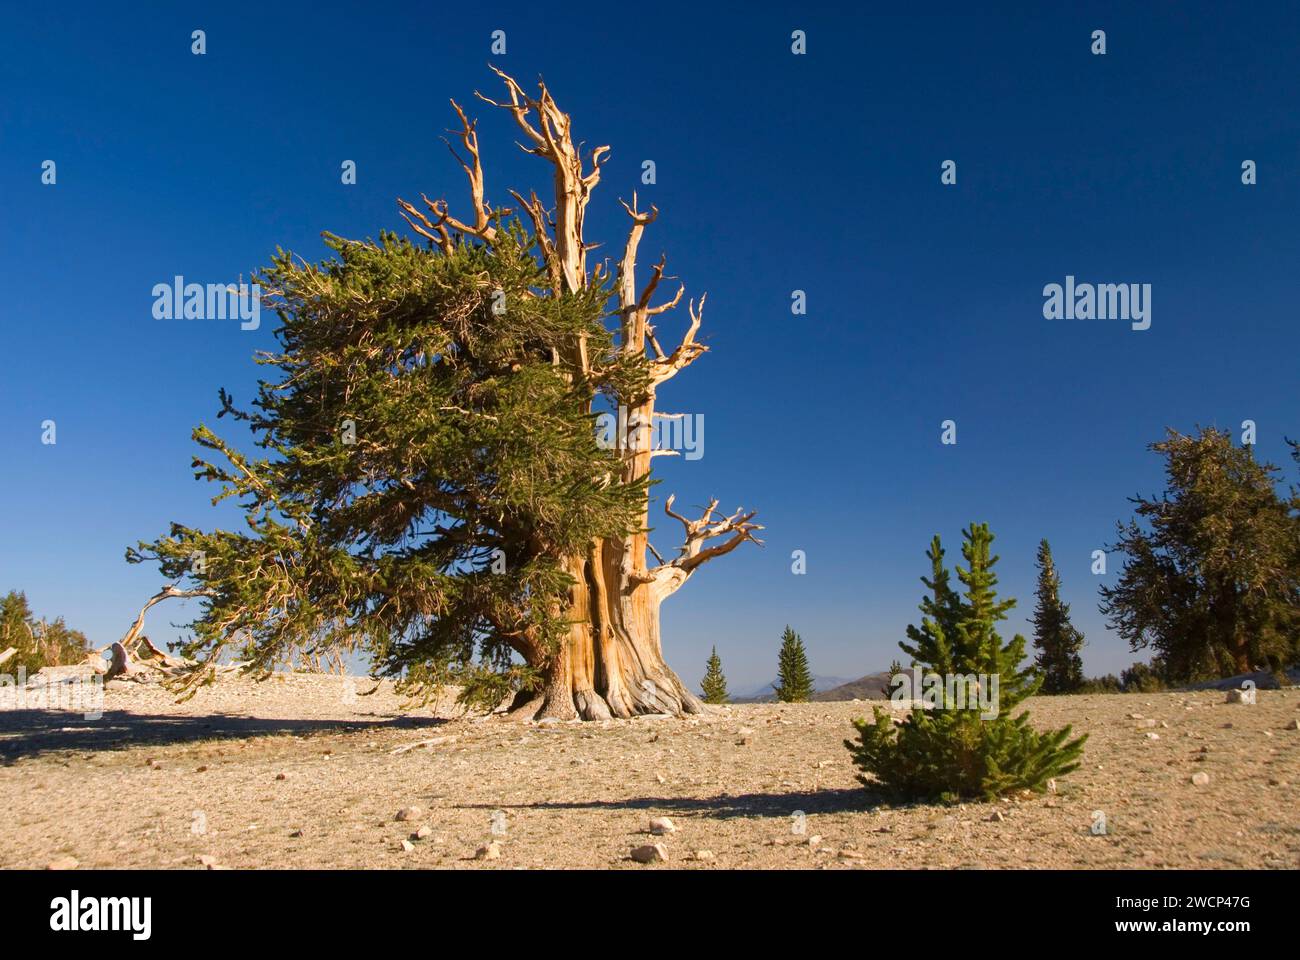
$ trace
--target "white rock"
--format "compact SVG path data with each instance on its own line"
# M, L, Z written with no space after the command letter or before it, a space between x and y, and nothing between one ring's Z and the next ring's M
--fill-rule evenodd
M421 816L423 810L417 806L410 806L398 810L395 816L396 820L402 822L414 820Z
M404 839L400 843L400 847L403 852L412 852L415 848L413 843L410 840Z
M487 844L479 847L476 851L475 855L475 859L482 860L494 860L499 858L501 854L501 846L499 841L492 841Z
M60 856L49 862L44 869L49 870L69 870L76 869L79 865L79 861L71 856Z
M711 861L715 859L713 852L706 849L696 851L694 856L697 861Z
M1210 777L1208 773L1201 771L1192 774L1191 781L1195 786L1203 786L1208 785L1210 781Z
M650 845L644 845L633 848L630 852L631 858L635 861L641 863L663 862L668 860L668 854L665 846L661 842Z
M650 820L649 825L649 832L660 836L675 833L677 829L670 817L658 817Z

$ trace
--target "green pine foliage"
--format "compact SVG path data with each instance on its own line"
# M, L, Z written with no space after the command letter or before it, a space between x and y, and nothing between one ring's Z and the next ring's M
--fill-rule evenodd
M1278 671L1300 659L1300 497L1293 489L1288 499L1279 494L1279 469L1255 458L1253 445L1235 446L1229 432L1206 428L1191 436L1172 431L1150 449L1164 456L1167 489L1155 498L1133 498L1136 518L1118 526L1118 542L1107 548L1125 554L1125 566L1115 586L1101 588L1103 614L1134 651L1150 648L1162 663L1166 681L1179 684L1267 668Z
M885 699L889 699L894 691L894 678L905 672L902 663L895 658L891 663L885 680L880 688L880 692Z
M701 684L701 689L704 702L711 704L725 704L730 702L726 680L722 670L722 664L714 646L707 662L706 673Z
M778 659L778 679L774 689L778 700L782 702L808 702L813 692L813 683L804 646L801 637L787 625L783 634L782 643Z
M917 708L898 726L888 712L874 708L874 720L856 720L857 740L844 741L861 773L858 780L872 788L906 800L956 801L964 798L989 799L1023 790L1043 790L1047 780L1076 770L1086 736L1070 740L1071 727L1041 734L1031 727L1026 711L1013 716L1013 710L1037 690L1040 680L1033 668L1020 669L1025 658L1025 639L1018 635L1005 644L995 628L1016 601L997 599L994 568L998 558L989 552L993 537L987 525L972 525L964 531L963 556L968 566L956 568L963 591L953 590L943 551L936 535L927 554L931 563L931 576L922 580L929 592L921 601L921 626L908 626L908 640L899 646L922 672L927 689L934 689L934 710ZM978 704L955 697L948 678L967 677L976 680L981 697L992 701L993 678L997 678L996 715L987 718ZM939 681L937 689L929 687L931 677ZM928 699L917 691L915 699Z
M1085 636L1071 624L1069 606L1060 599L1060 578L1052 556L1049 542L1045 539L1040 542L1037 558L1038 567L1037 602L1032 621L1034 625L1034 645L1037 650L1036 665L1043 679L1041 691L1047 694L1077 693L1084 681L1082 660L1080 654Z
M17 652L0 667L0 672L15 676L21 666L29 676L46 666L65 665L80 662L86 655L88 647L86 636L79 631L68 628L62 616L52 621L34 617L24 592L11 591L0 599L0 653L12 647Z
M251 456L203 424L193 434L206 454L193 460L195 476L219 487L215 502L234 497L244 514L246 530L205 530L174 523L167 534L128 550L128 560L156 562L165 576L207 593L182 655L210 663L227 650L259 672L325 653L364 652L378 672L400 678L408 692L427 694L442 684L460 684L466 704L494 705L513 691L538 685L538 652L558 649L571 581L561 562L597 538L624 535L640 527L639 508L648 484L621 482L619 452L599 443L594 401L627 402L647 379L646 359L618 352L605 322L611 290L600 285L560 296L535 294L550 284L520 223L497 219L498 235L491 246L463 239L448 253L385 232L376 244L324 235L333 257L316 265L281 251L257 278L280 319L279 349L258 359L269 371L250 410L240 410L222 390L220 416L247 424L265 456ZM555 360L585 341L592 380Z

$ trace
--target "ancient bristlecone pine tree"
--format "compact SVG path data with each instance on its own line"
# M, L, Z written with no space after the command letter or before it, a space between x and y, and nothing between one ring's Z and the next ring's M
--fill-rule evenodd
M337 258L315 266L281 253L258 279L281 320L281 352L260 358L284 376L262 384L254 413L237 410L223 391L223 413L248 421L273 458L251 461L203 426L195 439L230 462L228 467L195 460L197 475L224 484L223 496L239 496L251 533L205 532L174 524L169 535L128 552L129 560L157 560L166 575L187 586L163 588L167 596L202 596L203 610L183 651L210 666L227 646L257 670L299 657L321 658L361 646L382 671L419 690L457 682L470 702L494 703L515 692L514 708L527 716L592 719L699 712L701 704L662 659L659 607L706 562L755 539L754 512L719 513L716 498L693 517L677 511L670 495L663 510L685 530L677 555L665 561L649 542L651 458L671 451L651 449L658 388L707 351L697 339L704 299L688 301L688 328L673 350L663 350L652 322L682 302L684 287L656 304L666 262L660 257L640 286L636 274L639 245L658 211L622 203L632 223L617 265L589 264L583 217L609 147L580 152L570 122L543 83L536 98L498 69L508 95L501 103L479 96L514 119L525 151L550 163L554 205L511 190L519 212L489 205L475 124L453 100L461 125L449 144L468 177L473 217L457 220L445 200L398 201L402 215L429 246L386 234L376 244L325 236ZM601 416L624 426L601 442Z

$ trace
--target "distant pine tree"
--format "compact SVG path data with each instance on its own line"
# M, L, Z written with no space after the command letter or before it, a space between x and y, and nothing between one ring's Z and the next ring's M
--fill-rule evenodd
M1165 439L1149 447L1164 456L1167 490L1152 497L1133 497L1135 518L1119 526L1117 542L1105 549L1126 555L1124 567L1114 586L1101 588L1101 612L1134 652L1149 648L1161 660L1164 683L1180 684L1267 668L1279 670L1300 659L1300 495L1283 496L1279 488L1281 473L1273 464L1255 458L1254 444L1236 445L1230 432L1207 427L1187 436L1170 429Z
M1070 726L1041 734L1029 725L1026 711L1013 716L1014 708L1037 690L1039 679L1032 669L1022 670L1026 639L1018 635L1004 644L995 627L1016 601L997 601L994 566L998 558L989 552L993 536L986 525L972 524L964 533L963 555L968 568L956 570L965 592L958 594L951 589L938 536L933 539L929 554L933 575L922 580L930 592L922 601L922 625L907 628L908 641L899 645L924 674L923 689L912 694L931 708L915 707L900 726L886 709L873 708L874 720L855 720L858 741L845 740L863 784L909 799L953 802L962 798L990 799L1024 790L1042 790L1049 778L1062 776L1077 768L1085 737L1069 740ZM988 703L972 703L969 683L957 694L956 680L974 681L977 699Z
M891 698L894 690L894 678L905 671L903 666L899 660L894 659L890 665L886 679L880 688L880 691L886 700Z
M1036 665L1043 677L1041 691L1050 694L1078 692L1084 682L1083 669L1080 654L1084 641L1084 635L1073 626L1070 620L1069 605L1061 601L1059 593L1060 583L1059 573L1055 567L1049 543L1045 538L1040 543L1037 556L1038 569L1037 604L1032 620L1034 627L1034 645L1037 650Z
M727 686L720 659L716 652L716 646L714 646L710 657L707 662L706 673L701 684L704 703L715 704L725 704L730 702Z
M0 654L12 646L17 651L0 669L0 673L15 674L20 666L30 675L45 667L78 662L86 655L87 639L80 631L69 629L61 616L50 622L43 618L37 619L30 610L25 594L16 590L0 597Z
M779 653L778 668L778 681L774 688L778 700L784 702L807 702L813 692L813 681L809 668L805 649L800 636L787 625L784 632L782 646Z

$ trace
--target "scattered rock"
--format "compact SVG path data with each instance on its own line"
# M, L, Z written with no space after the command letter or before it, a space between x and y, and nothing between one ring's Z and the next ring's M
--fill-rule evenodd
M1056 779L1052 778L1047 781L1046 787L1049 793L1055 794L1058 792L1057 788L1057 784Z
M196 862L207 869L214 869L217 865L218 862L215 856L204 854L200 854L195 857Z
M807 845L815 847L819 845L823 839L821 835L814 834L808 837L807 842L806 840Z
M864 859L863 855L859 852L847 849L843 849L838 852L837 856L841 859L858 860Z
M1160 735L1154 732L1149 732L1144 735L1151 740L1160 740Z
M423 812L421 808L417 806L411 806L399 809L395 815L395 819L400 822L404 822L417 819Z
M1285 729L1290 730L1300 730L1300 719L1293 719L1290 723Z
M1226 697L1225 702L1231 704L1242 704L1251 702L1247 697L1247 691L1237 688L1228 690Z
M1006 820L1006 816L1001 811L995 810L990 816L986 818L989 822L1003 822Z
M649 845L644 845L633 848L630 852L631 859L639 863L665 862L669 859L666 847L661 843Z
M1208 773L1201 771L1192 774L1191 781L1195 786L1203 786L1208 785L1210 781L1210 777Z
M48 863L45 868L47 870L54 870L58 871L78 869L79 865L79 861L73 857L65 855L56 858Z
M297 829L290 833L290 838L300 838L304 837L304 831L301 829Z
M677 829L670 817L658 817L650 820L649 825L649 832L660 836L675 833Z
M475 859L480 860L495 860L500 858L501 854L501 846L500 842L494 840L478 848L475 853Z
M431 826L427 824L424 824L416 830L413 836L414 839L421 840L425 839L432 835L433 831Z
M698 861L713 861L715 857L712 851L706 849L695 851L694 858Z
M283 773L278 773L275 778L278 781L283 781L287 779L286 775Z
M402 851L407 853L411 852L415 849L414 844L409 840L403 838L400 842L400 847Z

